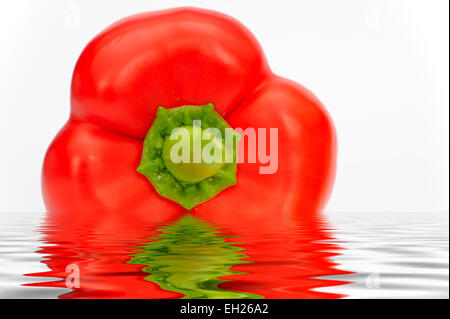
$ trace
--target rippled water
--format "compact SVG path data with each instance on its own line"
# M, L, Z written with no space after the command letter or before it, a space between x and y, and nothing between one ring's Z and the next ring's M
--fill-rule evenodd
M0 218L0 298L449 298L448 214L428 213L338 213L328 214L311 218L290 220L286 223L243 225L220 227L188 214L164 223L153 223L124 217L98 216L80 219L50 217L43 214L1 213ZM73 286L76 282L75 275L79 272L79 288Z

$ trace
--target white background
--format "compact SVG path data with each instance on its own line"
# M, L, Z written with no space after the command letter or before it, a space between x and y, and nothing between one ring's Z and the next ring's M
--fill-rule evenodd
M362 212L448 211L448 176L449 83L448 0L415 1L411 0L277 1L210 0L206 1L62 1L21 1L0 2L0 212L44 211L40 190L40 172L45 150L69 115L69 88L72 69L82 49L92 37L115 20L137 12L187 5L216 9L233 16L250 28L262 45L272 68L277 73L301 83L313 91L325 104L335 121L339 140L339 156L337 181L327 211Z

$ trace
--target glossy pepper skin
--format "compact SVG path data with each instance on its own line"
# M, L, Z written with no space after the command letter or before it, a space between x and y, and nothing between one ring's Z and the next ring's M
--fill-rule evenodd
M116 22L94 38L83 51L74 69L71 88L71 113L68 121L55 138L48 149L43 166L42 185L44 199L47 210L52 213L83 214L128 214L162 222L186 211L181 206L158 195L147 179L136 171L141 157L143 140L154 119L158 106L172 107L213 103L218 113L234 128L278 128L278 171L271 175L261 175L258 170L262 163L238 163L237 183L210 200L194 208L191 213L223 225L251 221L289 218L297 214L311 214L322 210L330 194L335 175L336 153L336 140L334 127L328 114L318 99L302 86L273 74L257 41L245 27L231 17L213 11L190 8L179 8L135 15Z

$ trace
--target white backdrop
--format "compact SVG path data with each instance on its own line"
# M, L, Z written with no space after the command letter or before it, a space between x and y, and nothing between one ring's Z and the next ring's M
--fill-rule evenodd
M448 0L415 1L411 0L275 1L212 0L198 1L107 1L23 0L0 2L0 211L44 211L40 190L40 170L46 148L69 115L69 88L72 69L82 49L92 37L115 20L134 13L184 5L212 8L234 16L252 30L262 45L274 72L303 84L313 91L325 104L335 121L339 140L338 177L327 211L393 212L406 211L448 211L448 176L449 83Z

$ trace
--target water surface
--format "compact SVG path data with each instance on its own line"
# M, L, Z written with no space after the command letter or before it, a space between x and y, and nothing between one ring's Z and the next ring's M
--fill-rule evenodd
M279 223L244 225L217 225L189 214L161 222L154 222L122 216L98 216L61 218L44 214L19 213L2 213L0 217L0 298L322 298L448 298L448 214L430 213L336 213L304 218L295 218ZM79 272L79 287L74 287L73 274L74 266Z

